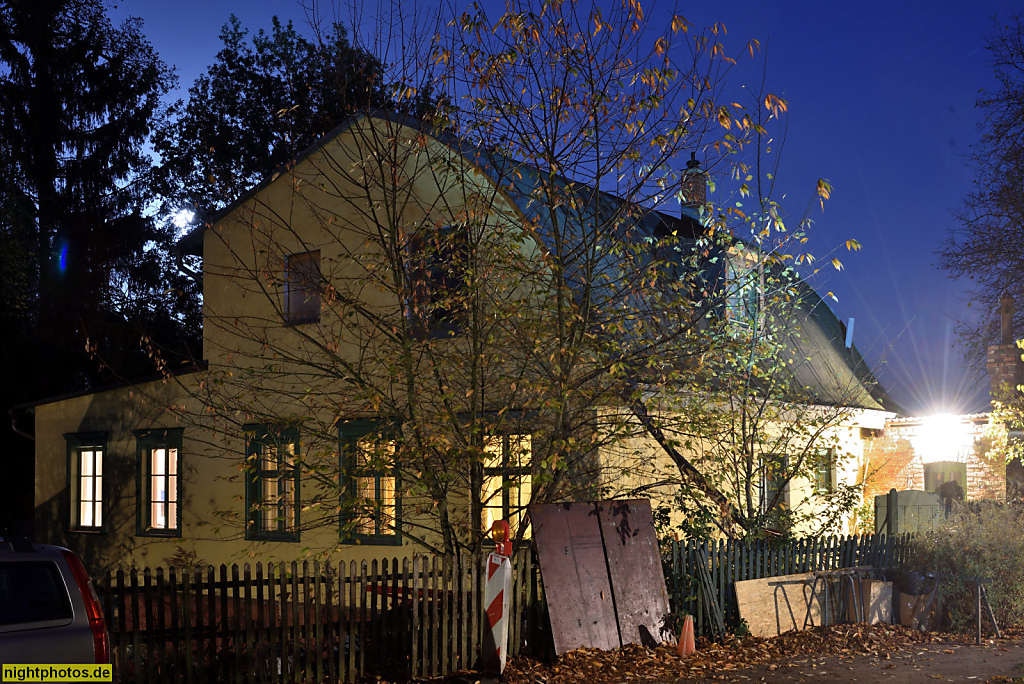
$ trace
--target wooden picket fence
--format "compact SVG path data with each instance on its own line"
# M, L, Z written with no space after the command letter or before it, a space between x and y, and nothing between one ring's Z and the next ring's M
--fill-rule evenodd
M351 682L371 674L393 679L437 677L475 666L480 656L483 623L483 559L460 558L461 563L435 556L418 556L336 564L315 562L221 566L182 571L176 568L110 573L97 584L111 635L115 678L122 682L172 683L231 682L238 684L283 682ZM530 550L522 550L515 556L509 642L509 654L517 654L538 617L539 576Z
M866 566L888 572L901 566L908 553L910 535L902 535L889 539L884 535L860 535L803 538L781 542L720 540L716 541L674 540L662 546L671 610L678 615L694 615L695 630L698 635L718 636L714 612L718 611L727 632L734 632L740 625L734 585L737 581L840 568Z
M374 675L391 680L434 678L477 666L483 641L483 559L413 556L337 564L314 562L220 566L183 571L175 568L109 573L97 583L111 635L115 679L122 682L271 684L297 682L351 682ZM798 539L786 543L676 540L661 544L672 612L694 615L697 634L717 637L719 620L728 633L740 627L733 583L738 581L845 567L868 566L885 570L899 567L907 555L909 536L865 535ZM515 555L508 654L517 656L527 643L544 649L545 612L539 570L530 549L523 549Z

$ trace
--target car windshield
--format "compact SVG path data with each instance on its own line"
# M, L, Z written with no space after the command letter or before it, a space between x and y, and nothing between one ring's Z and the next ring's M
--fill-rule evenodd
M71 619L73 615L68 593L56 564L44 561L29 561L8 563L0 562L0 626L24 623Z

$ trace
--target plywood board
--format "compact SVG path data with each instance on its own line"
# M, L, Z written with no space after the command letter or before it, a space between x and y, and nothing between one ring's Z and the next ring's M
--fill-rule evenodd
M870 624L893 623L893 583L877 580L858 580L854 583L860 587L860 595L859 600L864 621ZM856 613L853 603L853 596L848 596L846 605L847 615L853 617Z
M623 645L630 643L653 646L672 637L661 633L668 613L668 597L649 499L598 502L598 513L615 603L620 638Z
M745 620L752 635L762 637L774 636L781 632L803 629L807 606L806 598L811 588L804 589L804 584L785 584L777 588L769 583L786 582L800 580L814 580L811 573L741 581L734 583L740 617ZM823 591L819 590L811 604L811 616L814 625L821 625L822 606L824 600ZM786 604L787 596L792 610L792 618Z
M555 650L557 656L578 648L588 647L609 650L619 647L620 643L601 531L596 505L592 503L532 504L529 510L547 604Z

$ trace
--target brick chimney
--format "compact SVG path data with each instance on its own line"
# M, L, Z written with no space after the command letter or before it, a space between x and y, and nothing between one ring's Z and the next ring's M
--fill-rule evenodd
M684 214L699 217L706 202L707 190L707 173L700 167L700 163L696 158L696 154L692 152L681 180L682 208Z
M1013 315L1015 308L1013 297L1004 294L1000 299L1000 305L996 312L1000 314L1000 344L988 346L986 369L990 379L990 390L992 399L997 400L1003 397L1008 391L1015 392L1017 387L1024 379L1021 357L1022 351L1016 344L1013 332Z

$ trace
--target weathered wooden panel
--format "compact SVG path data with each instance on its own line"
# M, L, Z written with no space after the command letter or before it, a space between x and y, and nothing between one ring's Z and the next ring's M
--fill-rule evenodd
M609 650L620 646L602 536L595 504L591 503L533 504L529 509L548 608L555 651L559 655L577 648L588 647Z
M662 632L669 611L666 585L649 500L606 501L598 503L598 517L605 547L610 582L614 596L621 642L654 646L664 640L670 640L672 635Z
M893 583L876 580L857 580L854 586L859 587L858 606L854 606L853 595L847 596L846 607L846 615L852 619L856 616L869 624L877 624L882 623L889 624L893 622Z
M803 629L810 588L810 583L813 579L813 573L805 573L735 582L735 589L740 618L745 620L751 635L761 637L775 636L777 633ZM823 592L818 590L816 600L811 601L811 618L816 626L821 624ZM777 587L770 584L779 582L807 582L807 584L798 583L788 584ZM786 602L787 597L792 611L791 615Z

